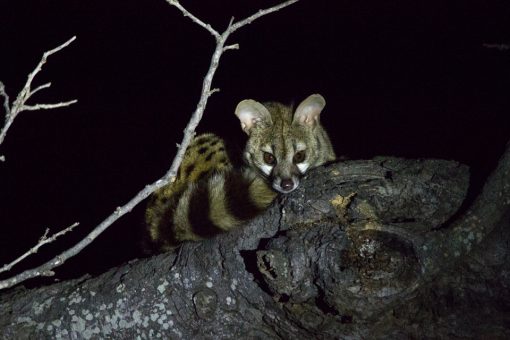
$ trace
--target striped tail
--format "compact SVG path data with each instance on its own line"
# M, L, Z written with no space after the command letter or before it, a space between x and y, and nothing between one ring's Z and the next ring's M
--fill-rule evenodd
M268 186L264 180L246 171L228 169L216 171L209 176L195 183L191 183L182 191L174 196L173 200L155 228L156 233L151 233L151 240L159 251L167 251L174 248L183 241L195 241L213 237L218 234L225 232L237 227L255 217L267 208L272 202L277 194Z
M209 133L196 136L187 150L174 183L168 185L160 189L153 194L148 204L145 216L148 234L144 244L146 252L151 253L172 250L183 241L209 238L238 226L254 217L268 207L277 194L268 186L264 180L248 169L242 171L234 169L226 152L223 140L215 135Z

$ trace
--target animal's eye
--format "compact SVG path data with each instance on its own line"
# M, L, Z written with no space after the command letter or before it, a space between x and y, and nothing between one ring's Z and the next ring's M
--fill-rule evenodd
M296 163L300 163L304 161L306 156L305 150L303 150L296 153L293 158L293 162Z
M276 162L275 156L270 153L266 152L264 152L263 155L263 159L266 164L270 165L274 165Z

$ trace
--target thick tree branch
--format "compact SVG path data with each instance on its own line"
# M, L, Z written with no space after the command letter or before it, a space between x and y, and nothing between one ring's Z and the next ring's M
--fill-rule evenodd
M370 161L349 161L315 169L308 174L298 189L272 206L263 214L239 229L207 241L185 243L178 252L135 261L97 277L66 281L32 290L14 289L0 296L0 328L8 338L28 337L57 338L89 337L150 338L223 338L232 339L255 338L418 338L425 332L432 338L481 338L485 337L506 338L510 334L504 304L508 296L508 248L503 246L510 238L510 231L502 225L499 249L500 277L495 269L490 271L492 278L476 273L444 271L442 276L438 275L431 293L427 294L430 285L422 279L421 260L415 250L416 240L425 240L437 234L436 229L450 219L460 206L466 194L469 176L467 167L451 161L394 159L385 157ZM499 287L487 288L487 281L505 280ZM466 256L455 269L471 264ZM489 258L493 267L496 262L492 250ZM496 300L501 300L502 312L497 308Z
M129 201L124 205L119 207L76 245L38 267L23 272L13 277L6 280L0 281L0 289L4 289L31 278L43 275L52 272L52 269L63 264L68 259L76 255L119 218L130 211L139 203L156 190L174 181L179 167L184 156L185 152L195 133L195 130L203 115L208 99L218 89L211 89L212 80L218 67L221 56L227 50L232 49L231 46L224 48L226 40L236 30L252 22L263 15L268 14L296 2L297 0L288 1L282 4L259 12L235 24L231 23L227 29L220 35L209 26L205 24L182 7L178 1L174 1L166 0L172 5L180 9L184 15L189 17L195 22L210 32L216 39L216 47L211 59L210 67L203 81L201 95L198 104L189 121L184 131L184 137L178 148L177 153L167 173L160 179L153 183L148 185ZM28 83L29 85L33 77L31 73ZM42 60L46 60L46 53ZM57 49L48 52L54 53ZM70 43L74 38L66 43Z
M433 278L447 263L454 264L467 255L477 245L484 240L500 222L510 209L510 142L509 142L496 168L487 180L481 192L466 213L445 230L440 231L417 248L424 261L424 268L429 278Z

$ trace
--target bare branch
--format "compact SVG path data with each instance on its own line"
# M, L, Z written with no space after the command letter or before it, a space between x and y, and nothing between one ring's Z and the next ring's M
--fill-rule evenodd
M264 10L259 10L258 12L247 18L237 22L231 26L231 29L230 33L232 33L238 29L248 24L250 24L257 19L263 16L277 11L297 2L298 0L289 0L283 3Z
M225 51L233 49L239 49L239 44L233 44L231 45L225 46L223 50Z
M211 95L216 92L220 92L220 89L218 88L214 88L209 91L209 95Z
M0 93L4 98L5 121L4 127L0 130L0 145L2 144L8 130L14 119L9 104L9 97L5 90L5 87L3 83L4 82L0 82ZM4 156L1 156L1 161L4 161Z
M9 97L5 90L5 86L4 86L3 82L0 81L0 95L4 97L4 104L3 102L4 109L6 113L6 116L9 116L10 114Z
M0 269L0 273L6 271L8 271L14 266L29 256L36 253L39 249L41 247L46 244L53 242L59 237L73 230L73 229L80 224L76 222L70 226L63 230L59 232L54 234L48 238L47 236L49 232L49 228L46 229L45 232L36 245L19 257L10 263L5 265Z
M47 83L37 87L36 89L32 90L30 94L31 96L35 94L37 92L43 89L48 88L51 86L51 82L50 82L48 83Z
M53 54L61 50L66 47L76 39L76 36L74 36L64 43L57 47L44 53L40 61L36 67L29 75L26 83L24 87L18 96L13 104L13 108L11 108L11 111L16 111L15 108L21 108L24 104L30 97L33 93L31 91L31 85L33 80L38 73L42 70L42 66L46 63L48 57ZM19 110L19 112L23 110Z
M153 183L148 185L129 201L124 205L116 208L114 212L102 222L83 239L74 246L40 266L36 268L25 271L13 277L0 282L0 290L11 287L28 279L39 276L53 274L52 269L63 264L68 259L75 255L88 245L99 235L117 220L125 214L129 212L139 203L155 191L169 183L174 182L179 167L181 163L187 148L195 134L195 130L203 115L209 96L213 93L219 91L219 89L211 89L212 80L218 66L220 58L224 51L232 48L224 48L226 40L232 32L241 27L264 15L275 11L298 1L298 0L288 1L281 5L273 7L269 9L261 11L245 20L241 23L229 26L225 32L220 35L207 24L195 17L181 6L177 0L167 0L168 3L180 9L184 15L189 17L196 23L201 26L215 36L217 41L215 50L211 58L210 66L203 82L200 99L194 112L184 131L183 139L178 148L177 153L172 162L170 168L164 176Z
M71 100L71 101L52 104L41 104L29 105L25 105L21 108L25 111L31 111L45 109L50 109L68 106L73 104L77 102L77 100Z
M11 111L10 113L9 97L5 90L5 85L0 80L0 95L4 97L4 102L3 104L6 117L5 120L5 124L1 131L0 132L0 144L1 144L9 127L12 123L12 121L10 121ZM1 155L0 156L0 162L6 161L5 160L5 156Z
M500 51L505 51L510 49L510 44L501 44L495 43L493 44L485 43L484 42L483 47L492 49L496 49Z
M209 25L211 24L206 24L201 20L196 17L192 14L180 4L178 0L167 0L168 3L173 6L178 8L183 14L185 17L189 17L192 21L201 26L212 34L216 39L220 39L220 34Z
M52 83L47 83L38 87L33 90L31 88L32 82L36 75L41 71L42 67L46 62L48 57L66 47L77 38L74 36L64 43L57 47L44 53L40 61L34 70L29 75L27 81L15 100L12 105L12 107L9 107L9 98L5 90L4 84L0 82L0 95L4 96L5 123L0 132L0 145L2 144L10 127L19 113L26 110L30 110L49 109L67 106L77 102L77 100L54 104L39 104L31 106L25 104L34 94L43 89L50 87ZM3 155L0 159L3 160Z

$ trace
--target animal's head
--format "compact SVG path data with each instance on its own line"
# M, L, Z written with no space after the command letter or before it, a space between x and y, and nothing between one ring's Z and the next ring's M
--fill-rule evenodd
M307 170L335 159L335 155L328 136L320 124L320 115L325 105L325 99L320 94L313 94L300 103L294 111L292 107L272 102L263 104L251 99L241 101L237 106L235 112L241 123L241 127L249 137L244 153L244 159L251 168L255 169L270 182L271 186L276 190L283 193L289 193L297 188L301 177Z

